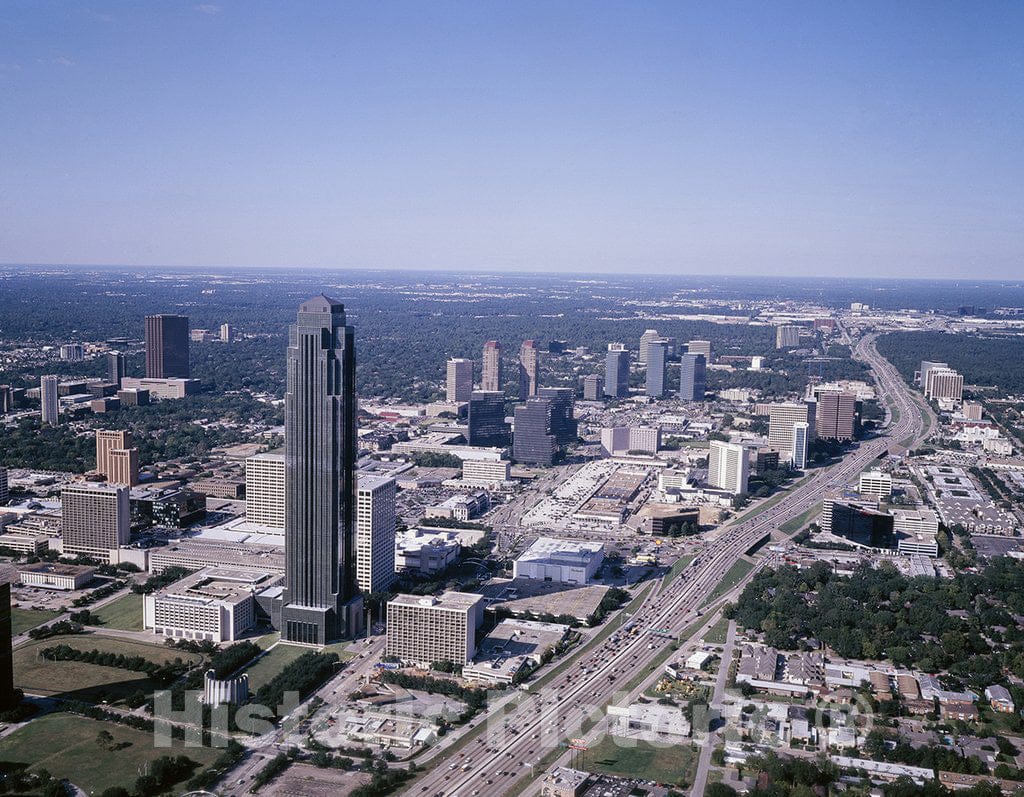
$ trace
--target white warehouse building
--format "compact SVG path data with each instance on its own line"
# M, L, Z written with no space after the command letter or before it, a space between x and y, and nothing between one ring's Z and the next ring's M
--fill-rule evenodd
M514 563L513 578L526 578L568 584L584 585L589 581L601 566L604 556L603 542L577 542L545 537L540 537Z

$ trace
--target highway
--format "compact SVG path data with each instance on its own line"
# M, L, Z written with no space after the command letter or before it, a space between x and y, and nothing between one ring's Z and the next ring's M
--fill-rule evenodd
M530 790L528 779L543 757L590 727L621 688L621 682L641 673L650 673L653 661L689 626L699 618L698 610L740 556L762 537L811 508L827 494L846 485L892 445L906 439L918 440L922 427L921 405L895 370L875 349L870 335L857 342L854 355L868 363L875 375L879 397L890 396L899 414L881 436L864 441L838 463L816 470L775 505L756 507L734 519L680 576L666 585L656 581L630 621L637 627L629 635L620 631L556 666L556 673L537 694L524 695L518 707L502 715L495 712L487 717L485 731L473 730L469 742L453 759L449 754L408 788L405 794L450 797L482 794L488 797ZM423 766L432 760L434 751L428 751L416 761ZM651 629L666 629L671 638L645 633ZM699 797L703 792L703 783L695 785L693 793Z

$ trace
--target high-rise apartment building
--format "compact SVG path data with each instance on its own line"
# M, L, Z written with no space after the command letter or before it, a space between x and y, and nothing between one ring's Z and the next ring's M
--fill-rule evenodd
M648 341L646 348L646 362L647 368L645 390L646 395L655 398L662 398L667 391L668 363L668 344L660 339Z
M483 350L483 361L481 385L481 390L491 392L504 391L503 378L503 369L501 355L501 347L499 342L493 340L485 343Z
M558 441L552 430L552 401L536 397L516 406L514 413L513 457L521 463L550 466L554 463L558 450Z
M63 553L70 556L81 554L108 563L113 562L112 552L130 541L129 487L125 485L80 483L65 486L61 492Z
M471 393L468 412L468 429L469 445L476 446L503 447L509 444L509 427L505 420L505 397L502 391L481 391Z
M629 396L629 354L621 343L613 343L608 346L605 364L605 370L604 391L606 396L613 398L623 398Z
M687 353L692 354L699 354L704 356L707 364L712 363L712 343L708 340L690 340L686 345Z
M706 389L706 360L704 354L688 353L683 355L680 360L680 385L678 394L680 399L684 401L704 401Z
M398 595L387 606L387 637L385 653L406 662L427 666L436 662L450 662L458 666L470 663L476 652L476 632L482 620L485 601L483 596L471 593L447 592L438 597L432 596Z
M396 482L395 478L366 474L358 477L357 511L357 582L360 589L366 593L380 592L388 589L395 580Z
M812 401L773 404L769 406L769 446L780 452L780 456L784 458L791 454L794 440L793 427L795 423L804 422L809 424L808 435L808 443L813 442L816 436L815 423L816 404Z
M538 392L538 396L551 402L552 406L552 413L551 432L555 437L559 446L566 446L577 441L578 437L578 423L574 416L574 394L572 388L558 387L541 387Z
M451 403L461 403L468 402L473 391L473 360L464 358L451 358L447 362L446 400Z
M519 354L519 399L524 400L538 396L539 386L539 349L535 340L527 340L522 343Z
M107 352L107 382L119 386L125 375L125 356L122 352L116 351Z
M132 447L132 436L130 432L125 430L112 430L98 429L95 434L96 463L95 468L96 472L109 479L111 467L110 462L110 451L117 449L128 449Z
M277 529L283 536L285 528L286 502L286 468L284 455L275 453L262 453L247 458L245 462L246 497L246 519L251 522L269 528L273 534Z
M709 452L708 483L712 486L726 491L732 494L738 494L747 492L749 473L749 460L746 449L742 445L718 441L711 441Z
M927 372L924 385L924 393L926 398L930 400L946 399L961 400L963 393L963 376L954 369L943 367L932 367Z
M648 329L640 336L638 359L639 364L644 365L648 364L649 348L649 342L662 339L656 329Z
M228 323L225 323L220 326L219 333L220 341L223 343L232 343L234 340L234 329L232 325Z
M41 419L43 424L54 426L59 425L59 381L56 375L43 375L40 380Z
M362 612L356 580L355 526L356 522L356 483L355 468L357 445L354 330L346 324L344 305L321 294L301 304L289 335L285 405L285 456L286 498L285 527L286 583L281 612L282 641L321 646L335 639L354 636L361 626Z
M800 327L793 325L781 325L776 327L776 338L775 349L795 348L800 345Z
M604 384L602 376L593 374L585 377L583 381L583 399L586 401L602 401L604 394Z
M190 344L189 325L189 318L185 316L169 314L145 316L146 377L151 379L178 378L190 378L189 348Z
M857 401L855 394L839 391L819 391L817 400L816 417L816 434L818 438L845 441L854 440L856 428L857 409L856 405Z
M791 463L793 468L802 470L806 467L808 458L808 451L810 440L810 424L805 421L793 423L793 441L791 455Z

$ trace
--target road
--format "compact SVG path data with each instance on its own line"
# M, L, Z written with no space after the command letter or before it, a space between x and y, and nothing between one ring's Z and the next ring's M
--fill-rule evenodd
M404 793L429 797L484 794L490 797L524 789L523 779L532 775L545 756L579 735L617 694L617 681L651 669L652 663L674 639L637 633L624 636L615 635L584 648L583 652L562 664L540 693L527 695L520 705L503 717L492 711L484 732L476 730L461 753L417 779ZM900 413L881 436L865 441L838 463L815 471L776 505L755 509L735 519L677 578L666 585L656 582L631 620L644 629L666 629L676 637L699 617L697 611L739 557L766 534L807 511L830 492L846 485L893 444L906 439L917 440L922 429L921 405L892 366L878 354L869 335L856 343L855 356L867 362L874 372L880 396L890 396ZM435 756L428 750L417 762L428 766ZM692 792L699 797L703 792L703 784Z

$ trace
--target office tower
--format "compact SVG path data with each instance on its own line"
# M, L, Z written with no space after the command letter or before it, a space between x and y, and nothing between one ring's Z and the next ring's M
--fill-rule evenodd
M14 395L13 390L10 385L0 385L0 413L8 413L13 411L14 403Z
M539 386L539 348L534 340L525 340L521 346L519 354L519 399L524 400L536 397Z
M473 446L503 447L509 445L509 427L505 419L505 400L504 393L500 391L472 391L468 411L468 443Z
M107 379L108 383L120 386L122 380L125 375L125 355L117 351L112 351L107 353Z
M688 354L699 354L704 356L706 365L712 363L712 345L710 340L691 340L686 345Z
M477 593L446 592L439 596L399 595L387 603L387 637L385 654L406 662L427 666L435 662L451 662L458 666L471 663L476 651L476 633L483 619L485 598Z
M684 401L704 401L706 389L706 360L703 354L688 353L681 356L680 364L680 377L679 398Z
M566 446L577 441L578 437L578 424L574 416L574 396L572 388L543 387L538 390L539 397L550 401L552 405L552 413L551 432L555 437L559 446Z
M80 362L84 360L84 349L82 345L76 343L74 344L63 344L60 348L60 360L68 362Z
M645 388L646 395L651 397L660 398L664 396L667 388L667 344L659 339L648 341L646 349L646 358L647 370Z
M629 428L628 443L627 452L639 452L653 455L657 453L661 447L662 438L660 426L638 426Z
M851 393L836 391L820 391L817 398L816 421L816 434L818 438L846 441L854 439L856 427L856 396Z
M603 399L604 393L604 383L602 377L598 375L589 375L584 378L583 389L583 399L586 401L599 401Z
M112 449L109 453L107 479L109 483L121 485L136 486L139 482L140 457L138 448L129 448L125 449Z
M810 428L810 424L805 421L793 423L793 442L791 454L791 461L793 468L800 470L804 469L807 463Z
M923 360L920 364L918 372L915 376L915 379L923 388L927 383L928 372L934 368L948 368L948 363L944 362L940 362Z
M860 474L858 484L858 493L864 496L874 497L881 501L886 501L892 496L892 479L891 475L879 470L864 471Z
M344 305L321 294L299 305L296 324L290 327L285 402L285 450L286 500L285 527L286 581L281 617L282 641L319 646L357 633L362 614L355 574L355 512L356 490L355 464L357 449L354 330L346 324Z
M367 593L381 592L388 589L395 580L396 482L395 478L372 475L358 476L357 519L357 581L360 590Z
M499 342L493 340L485 343L483 350L483 363L481 385L481 390L491 392L504 390L503 379L503 369L501 355L501 347Z
M969 420L979 421L982 420L983 412L983 406L978 402L968 401L964 401L961 407L960 414L965 418Z
M8 473L5 467L0 466L0 504L5 503L9 497L9 490Z
M648 361L649 351L648 344L652 341L661 339L661 337L655 329L647 329L640 337L638 360L639 364L646 365Z
M815 425L816 403L812 401L808 402L781 403L769 405L769 446L779 451L781 455L785 456L791 453L793 441L793 427L795 423L804 422L809 424L808 437L808 443L813 442L816 436Z
M781 325L776 328L776 338L775 349L791 348L799 346L800 340L800 327L793 325Z
M59 425L59 401L58 396L59 384L58 377L54 375L45 375L41 377L40 384L41 417L42 423L54 426Z
M605 395L614 398L623 398L629 396L629 354L621 343L613 343L608 346L606 358L604 387Z
M245 463L246 491L246 520L267 527L272 530L279 530L283 536L285 525L286 489L285 458L282 454L263 453L248 457Z
M127 449L132 447L132 437L130 431L120 430L106 430L100 429L95 432L96 462L95 471L109 479L110 471L110 451L117 449Z
M219 334L221 343L231 343L234 339L234 330L231 324L225 323L220 326Z
M558 451L558 442L552 431L552 402L546 399L536 398L516 406L514 413L513 456L519 462L538 465L553 465Z
M963 376L954 369L939 367L932 367L927 372L924 387L924 394L927 399L931 400L946 399L961 400L963 393Z
M712 486L734 494L746 493L749 475L749 461L746 450L742 445L729 443L721 441L710 441L708 483Z
M14 689L13 672L13 665L12 614L10 584L19 578L15 570L9 566L0 575L0 711L12 708L16 705L18 696Z
M453 358L448 360L447 367L446 401L451 402L468 402L473 391L473 360L464 358Z
M145 316L146 377L151 379L176 378L190 378L189 351L190 341L188 317L169 314Z
M63 551L65 555L83 555L108 563L112 561L111 552L128 543L130 537L129 486L119 485L82 483L65 486L61 492Z

